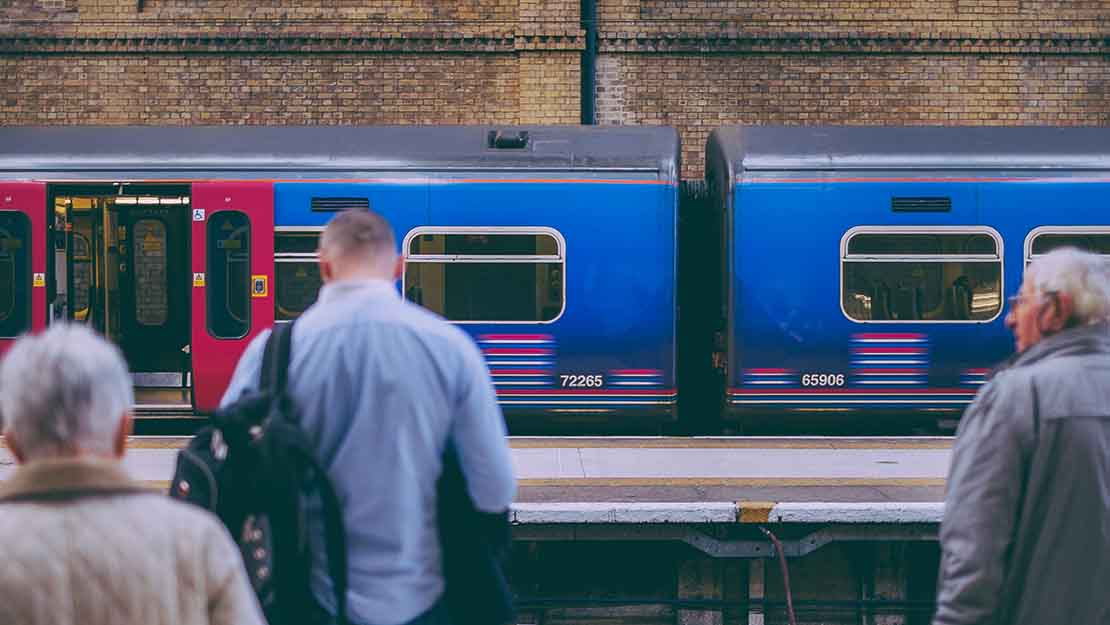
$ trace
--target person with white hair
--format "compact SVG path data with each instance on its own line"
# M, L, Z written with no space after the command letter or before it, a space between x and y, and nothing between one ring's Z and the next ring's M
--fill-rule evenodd
M965 413L957 431L947 485L945 513L940 532L941 556L934 625L994 623L1013 625L1053 623L1102 623L1110 621L1110 490L1110 269L1102 256L1064 247L1039 257L1028 266L1019 293L1011 298L1006 323L1015 335L1017 353L994 371Z
M262 617L244 571L238 549L217 519L201 509L171 499L129 479L121 464L131 426L132 387L127 368L117 348L81 325L56 325L39 335L20 338L0 363L0 411L8 450L20 465L0 486L0 623L38 624L137 625L180 623L215 625L262 625Z

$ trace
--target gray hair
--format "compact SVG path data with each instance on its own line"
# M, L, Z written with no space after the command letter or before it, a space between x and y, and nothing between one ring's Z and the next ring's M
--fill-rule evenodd
M1105 257L1070 247L1064 247L1035 258L1026 270L1024 280L1033 292L1044 294L1055 292L1069 295L1074 303L1073 321L1080 325L1090 324L1110 320L1110 263Z
M356 258L384 266L387 264L391 267L396 257L396 240L390 224L382 217L376 213L367 209L352 209L341 212L328 223L321 236L319 248L332 251L339 257Z
M105 455L111 454L122 418L133 403L132 384L124 359L116 347L87 328L78 325L62 324L53 326L42 334L25 336L19 339L0 363L0 416L3 420L5 434L13 438L28 460L84 452Z

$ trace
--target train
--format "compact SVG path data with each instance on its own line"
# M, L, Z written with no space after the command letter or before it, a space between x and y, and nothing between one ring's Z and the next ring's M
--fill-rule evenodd
M1064 244L1110 254L1110 129L1030 127L721 127L707 137L704 179L682 181L679 134L671 127L415 126L339 127L236 127L10 127L0 129L0 352L21 334L60 320L88 324L119 345L133 373L138 415L203 414L216 408L242 349L264 328L291 321L314 302L320 283L315 251L322 228L338 210L372 209L391 221L405 269L396 286L405 298L436 312L469 333L483 352L501 405L511 426L570 422L614 427L647 422L695 424L698 428L803 418L900 419L960 414L994 365L1013 351L1003 320L1006 296L1017 291L1024 266L1038 254Z

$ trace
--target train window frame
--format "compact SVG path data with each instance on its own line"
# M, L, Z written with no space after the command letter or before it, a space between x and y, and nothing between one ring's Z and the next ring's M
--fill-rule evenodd
M228 209L211 213L205 224L205 270L207 278L205 285L205 326L209 336L217 340L241 340L250 334L253 321L252 316L253 308L252 299L250 295L250 279L253 269L253 246L252 238L254 234L255 226L249 213L241 210ZM244 330L241 334L234 336L227 336L216 333L212 326L213 316L212 312L215 294L212 277L215 275L213 271L212 247L213 243L213 225L215 218L229 213L235 213L241 215L245 221L246 233L246 254L247 272L246 295L247 299L245 311Z
M848 321L857 324L990 324L1000 318L1005 310L1005 260L1004 239L997 230L988 226L875 226L854 226L845 232L840 241L838 288L837 292L838 304L842 314ZM988 319L880 319L860 320L850 316L844 306L844 291L845 263L875 261L880 259L887 262L938 262L964 260L976 262L987 261L997 263L999 270L999 304L996 314ZM915 234L950 235L962 235L985 234L992 238L996 247L995 254L901 254L897 255L857 254L848 254L850 239L862 234L911 235Z
M548 320L447 320L453 324L467 325L486 324L509 325L547 325L559 321L567 311L567 264L566 241L561 232L553 227L541 226L419 226L407 232L402 242L403 269L401 279L402 298L407 288L408 266L409 262L429 262L452 263L460 262L487 263L537 264L555 262L560 264L562 273L561 308L555 316ZM446 235L450 234L535 235L547 235L552 237L556 244L556 254L552 255L411 254L411 243L418 235Z
M32 328L33 310L32 302L34 290L32 277L33 259L33 243L34 225L29 217L25 212L17 210L5 210L4 212L13 215L20 219L23 231L20 243L20 252L26 271L22 272L22 276L16 272L18 263L13 261L12 268L13 301L11 310L3 321L6 323L11 314L15 313L16 309L22 307L22 323L20 328L13 333L0 333L0 338L7 339L16 338Z
M1087 226L1079 225L1057 226L1051 225L1047 226L1039 226L1031 230L1025 238L1023 246L1023 272L1034 259L1044 254L1033 254L1033 244L1036 238L1043 235L1072 235L1076 234L1091 235L1110 235L1110 226ZM1110 254L1098 254L1105 257L1110 258Z
M277 237L282 234L315 234L319 239L326 226L276 226L274 232L275 248L274 260L275 264L274 281L274 304L275 310L274 323L291 323L293 319L277 319L278 297L278 280L277 263L299 263L310 261L319 262L319 254L318 247L313 253L287 252L277 252Z

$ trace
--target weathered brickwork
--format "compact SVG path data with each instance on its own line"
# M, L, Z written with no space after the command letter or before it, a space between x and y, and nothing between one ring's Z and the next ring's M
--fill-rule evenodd
M872 56L828 54L815 57L796 55L710 56L692 54L674 55L606 55L599 68L598 109L600 123L667 124L682 128L684 176L700 176L705 138L714 127L724 124L822 124L1001 125L1005 124L1110 125L1110 58L1083 56L962 56L894 55Z
M0 122L7 124L233 124L516 123L520 103L517 63L512 54L468 58L451 55L201 55L15 56L0 57L0 94Z
M37 0L0 0L0 124L199 124L578 123L583 100L581 62L587 38L577 0ZM730 123L927 124L1110 124L1110 0L597 0L597 80L593 93L598 124L674 124L683 136L685 177L700 176L703 139L712 127Z
M579 53L521 52L519 56L520 96L519 122L527 124L575 124L580 122L580 60Z

